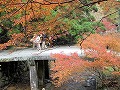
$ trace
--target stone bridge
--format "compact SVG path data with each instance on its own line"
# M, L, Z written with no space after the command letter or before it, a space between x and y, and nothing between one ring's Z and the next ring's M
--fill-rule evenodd
M42 50L38 51L37 49L29 48L21 49L13 51L9 50L4 50L0 51L0 61L1 71L3 66L4 67L5 63L6 63L10 62L9 63L21 61L27 61L27 62L29 66L30 80L31 90L37 90L39 85L43 85L44 81L45 78L49 79L49 70L48 61L55 60L54 58L51 58L51 54L60 53L64 54L69 55L72 53L78 53L79 56L83 56L84 55L83 50L82 51L79 47L75 46L55 46L57 47L49 48ZM1 80L0 83L2 83ZM4 64L2 64L3 62Z
M55 46L57 47L49 48L42 50L38 51L37 49L29 48L17 50L13 52L10 50L4 50L0 51L0 62L4 62L17 61L32 60L53 60L53 58L49 57L52 55L50 54L61 53L68 55L72 54L70 53L75 53L75 52L79 54L81 57L83 54L83 49L82 51L79 47L75 46Z

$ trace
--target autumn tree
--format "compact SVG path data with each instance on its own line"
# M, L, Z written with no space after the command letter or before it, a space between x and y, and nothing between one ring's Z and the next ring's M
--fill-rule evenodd
M114 76L113 74L116 73L116 76L118 75L119 77L120 73L119 75L120 64L119 62L120 58L118 53L119 49L119 34L117 33L111 34L113 33L107 35L103 35L103 36L98 34L92 35L84 42L83 43L83 48L86 48L87 49L86 52L87 57L92 58L94 58L94 60L92 64L89 66L91 67L90 70L92 70L98 73L99 78L100 78L103 85L110 85L110 83L109 82L112 82L113 79L112 79L113 78L115 78L117 77L113 77L112 76ZM110 81L109 81L107 82L106 76L107 78L107 76L111 76L111 79Z
M95 74L98 80L101 80L102 85L110 85L110 83L112 83L116 82L118 86L118 82L119 83L116 78L118 78L120 74L120 57L118 56L119 54L116 48L119 50L119 37L116 36L120 36L118 34L114 33L115 34L104 35L96 34L92 34L83 42L82 46L84 50L84 55L86 56L80 57L76 54L75 53L70 55L71 56L67 56L63 54L56 54L52 56L55 58L56 58L56 61L52 64L53 68L52 69L50 69L54 71L51 76L53 79L55 85L59 87L60 86L67 82L71 79L76 82L76 81L79 82L84 79L82 77L80 74L82 72L89 72L89 76L91 72L91 74ZM114 76L114 81L111 77L110 81L106 81L108 80L106 78L109 76ZM98 81L99 85L101 84ZM114 42L114 46L113 44Z
M107 15L111 13L113 13L107 17L110 22L113 22L117 27L119 24L119 11L120 7L119 9L120 5L120 1L118 0L107 0L109 1L101 2L99 4L103 11L105 15Z
M85 6L90 7L92 7L89 5L94 5L96 3L101 2L106 0L96 0L92 2L90 2L86 0L87 2L83 3L85 2L78 0L53 0L49 1L45 0L24 0L6 1L6 0L3 2L4 1L0 1L1 6L0 7L0 13L1 26L6 27L6 25L10 27L7 27L7 31L6 33L9 38L10 34L17 33L22 33L26 36L23 42L27 42L32 35L34 33L38 33L39 31L43 31L47 32L51 34L54 34L59 32L58 27L59 27L64 31L66 29L68 29L69 25L64 22L63 22L61 18L63 18L65 16L69 16L70 14L74 16L75 16L75 12L74 15L73 15L71 11L74 11L74 7L73 8L71 7L70 9L70 5L76 6L75 8L81 8ZM65 6L68 5L66 10L68 10L68 12L61 11L58 7L58 9L55 8L58 6L63 7ZM7 22L8 23L3 23L3 22ZM76 4L79 3L78 5ZM0 30L3 31L5 30ZM79 6L81 7L78 7Z
M44 17L45 16L50 15L51 10L53 9L60 4L72 2L74 0L63 1L65 0L61 1L45 1L41 0L36 1L36 0L35 1L29 0L17 0L13 1L0 1L1 6L0 9L0 13L1 27L0 32L1 30L1 36L3 32L5 36L10 37L13 35L11 34L16 34L20 33L25 34L26 38L29 39L34 32L38 32L48 28L47 26L52 25L52 21L48 22L47 23L42 20ZM6 45L5 44L0 46L2 47L2 46L6 47ZM8 41L8 40L6 39L7 41L3 42L0 43L5 43ZM25 42L24 41L26 42L26 39L23 39L25 40L21 42ZM8 42L9 44L10 46L10 43ZM6 29L6 33L5 31ZM44 26L44 29L43 28Z

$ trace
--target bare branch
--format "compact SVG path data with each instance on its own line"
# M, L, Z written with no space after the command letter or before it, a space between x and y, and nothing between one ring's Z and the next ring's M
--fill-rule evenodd
M60 4L69 3L74 1L76 0L69 0L62 2L55 2L48 0L43 0L51 4Z
M6 6L11 5L18 5L27 4L25 3L10 3L12 4L9 3L7 4L6 5Z

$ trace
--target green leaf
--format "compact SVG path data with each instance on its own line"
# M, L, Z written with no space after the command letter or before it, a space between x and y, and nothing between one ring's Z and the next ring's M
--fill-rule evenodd
M21 19L19 18L23 15L20 14L18 14L13 17L16 19Z
M2 5L0 6L3 10L6 6L4 5Z
M52 9L51 13L54 18L57 14L57 11L53 10Z
M68 23L70 21L68 20L70 19L66 18L62 21Z
M17 29L14 29L10 32L8 32L8 35L11 35L15 33L17 34L20 33L20 30L16 28Z
M8 19L4 19L2 22L2 23L5 27L10 28L12 27L13 22Z
M45 21L47 21L51 19L51 16L46 16L44 20Z
M0 32L1 34L2 30L0 27Z
M26 0L22 0L22 2L26 3L28 1Z
M97 6L93 5L92 8L96 13L98 10Z
M114 70L110 65L108 68L107 66L107 70L111 72L115 71Z
M99 28L105 31L107 29L103 26L102 26Z
M103 74L107 76L111 75L111 74L108 70L104 70L103 73Z
M119 2L120 2L120 0L115 0Z
M5 15L7 13L5 12L0 12L0 17Z

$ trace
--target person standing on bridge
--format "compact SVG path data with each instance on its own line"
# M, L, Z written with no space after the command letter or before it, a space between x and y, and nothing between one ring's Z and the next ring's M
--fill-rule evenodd
M42 35L42 49L43 49L47 48L46 44L47 36L47 35L43 30Z
M33 42L33 47L34 49L36 45L37 46L37 50L41 50L41 46L40 45L41 41L40 37L36 34L34 34L33 38L29 41Z

